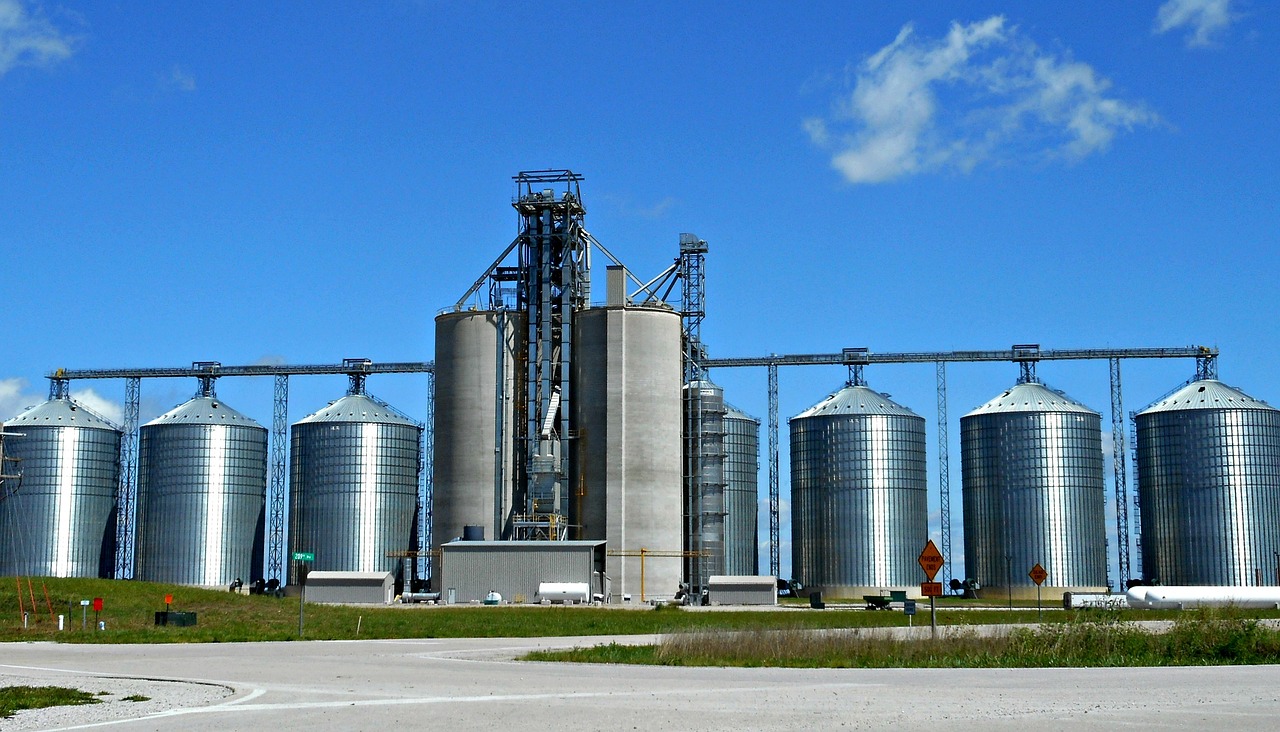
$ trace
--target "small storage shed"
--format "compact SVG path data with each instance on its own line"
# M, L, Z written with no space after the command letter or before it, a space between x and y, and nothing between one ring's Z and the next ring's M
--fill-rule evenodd
M305 581L306 600L321 603L384 604L389 604L394 600L395 584L394 575L390 572L320 571L309 572Z
M605 577L605 541L459 541L442 544L438 588L443 603L462 603L481 602L491 590L499 593L505 602L534 603L539 602L538 587L545 583L587 583L593 597L607 601L610 594L609 578Z
M777 578L773 576L733 575L712 575L708 581L708 600L711 605L777 605Z

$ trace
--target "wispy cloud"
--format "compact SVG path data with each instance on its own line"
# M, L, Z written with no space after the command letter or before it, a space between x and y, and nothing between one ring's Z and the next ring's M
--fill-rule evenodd
M1202 47L1212 45L1218 35L1228 27L1237 17L1231 10L1231 0L1168 0L1158 10L1153 32L1159 34L1182 28L1189 29L1186 42L1189 47Z
M195 91L197 87L195 78L192 74L181 67L175 64L168 75L162 79L162 85L168 88L184 92L191 92Z
M637 201L630 196L606 194L602 197L615 208L622 215L634 218L653 219L663 219L670 209L678 203L676 198L668 196L656 201L647 201L643 202Z
M60 30L38 13L29 13L21 0L0 0L0 77L17 66L46 66L67 58L72 54L74 38Z
M0 379L0 421L11 419L31 407L41 403L47 398L47 393L35 392L26 379L18 377ZM118 424L123 420L123 408L121 404L102 396L91 388L81 390L71 389L71 398L77 403Z
M1143 103L1124 101L1110 94L1111 82L1097 74L1090 65L1042 50L1001 15L965 25L954 22L944 39L917 38L912 25L903 26L896 39L857 66L829 116L807 119L803 125L814 144L832 151L832 165L853 183L875 183L942 169L970 170L982 163L1032 156L1076 160L1108 148L1117 133L1157 122L1159 117Z

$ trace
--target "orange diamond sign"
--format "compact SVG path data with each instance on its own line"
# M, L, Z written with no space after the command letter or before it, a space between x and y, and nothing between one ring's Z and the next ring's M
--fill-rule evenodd
M929 581L932 582L936 574L943 565L945 560L932 540L928 540L927 544L920 555L918 560Z
M1048 576L1047 571L1038 563L1029 571L1028 575L1036 585L1042 585Z

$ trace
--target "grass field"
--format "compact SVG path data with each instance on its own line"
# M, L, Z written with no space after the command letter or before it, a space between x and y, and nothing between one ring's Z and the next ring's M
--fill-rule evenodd
M34 578L30 589L22 581L22 606L30 613L28 628L22 629L16 577L0 577L0 641L51 640L78 643L125 643L283 641L298 639L298 598L273 598L134 581ZM590 607L480 606L435 607L423 606L362 607L307 604L305 612L305 639L571 636L682 633L701 630L753 631L764 630L848 629L907 625L907 618L899 612L830 609L818 611L802 606L773 611L691 612L673 608L625 610ZM1038 618L1036 609L975 609L972 602L956 600L944 603L938 614L941 626L1033 622ZM153 613L164 610L164 595L174 594L173 610L197 613L198 623L192 627L155 627ZM87 613L87 630L81 630L81 599L103 598L104 607L99 619L90 607ZM1044 620L1055 624L1090 615L1045 609ZM1175 618L1176 611L1135 611L1126 617ZM68 631L57 631L56 614L66 614ZM923 605L915 624L928 624L928 607ZM97 618L106 624L106 631L95 631ZM1280 617L1274 610L1256 617Z
M964 632L937 639L905 640L871 637L864 630L698 631L670 634L653 646L627 646L612 644L566 651L546 651L529 654L524 660L647 664L651 665L836 668L926 667L1007 668L1052 667L1164 666L1280 663L1280 630L1262 625L1255 619L1231 610L1180 613L1170 631L1156 634L1111 615L1083 615L1031 629L1018 629L992 638Z

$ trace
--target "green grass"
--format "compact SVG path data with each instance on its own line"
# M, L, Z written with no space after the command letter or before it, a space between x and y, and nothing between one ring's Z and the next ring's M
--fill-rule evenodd
M1152 633L1132 623L1122 621L1119 614L1079 615L1066 622L1047 623L1035 629L1018 629L997 637L981 637L975 632L962 632L939 639L899 640L871 637L859 629L818 632L811 630L700 631L672 634L655 646L623 646L614 644L556 652L550 651L531 653L525 660L647 664L677 666L772 666L818 668L938 667L1003 668L1048 667L1161 666L1280 663L1280 630L1263 626L1255 619L1235 610L1206 610L1181 613L1168 633Z
M12 717L17 711L58 706L90 704L101 703L93 694L70 688L55 687L9 686L0 688L0 719Z
M15 578L0 576L0 641L48 640L77 643L128 643L282 641L298 639L298 598L275 598L134 581L33 578L33 588L37 601L28 629L23 629ZM907 618L900 612L829 609L815 612L805 606L778 611L688 612L674 607L630 610L562 606L350 607L307 604L305 616L305 639L355 639L358 622L361 638L537 637L542 636L662 634L723 630L730 631L845 629L907 625ZM1036 609L979 609L980 602L947 599L937 612L940 626L1036 622ZM164 595L174 594L173 611L197 612L196 627L155 627L153 613L164 610ZM106 631L97 632L92 608L87 612L88 630L81 630L81 599L103 597ZM1100 612L1045 609L1045 622L1062 622ZM1128 618L1174 618L1180 614L1176 611L1130 611ZM51 603L54 614L70 612L66 631L60 633L48 610ZM915 625L929 623L928 608L922 604ZM30 597L24 579L22 604L30 612ZM1280 617L1280 612L1271 611L1258 617ZM49 603L43 597L47 587Z

